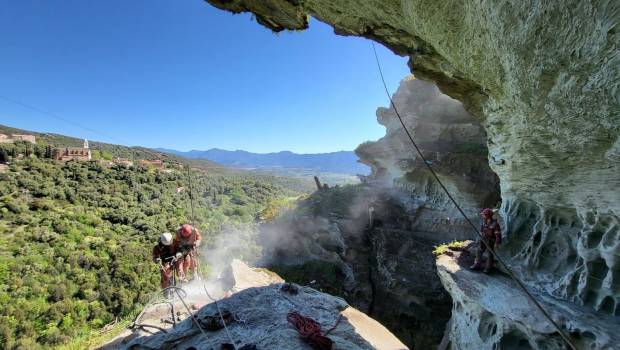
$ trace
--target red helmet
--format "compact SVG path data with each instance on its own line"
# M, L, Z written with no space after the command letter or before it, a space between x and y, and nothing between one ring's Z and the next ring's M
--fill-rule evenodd
M185 224L181 226L181 231L180 229L181 236L186 237L184 238L190 237L193 231L193 227L192 226L188 224Z
M482 216L486 218L492 218L493 216L493 210L489 208L486 208L482 210L481 215Z

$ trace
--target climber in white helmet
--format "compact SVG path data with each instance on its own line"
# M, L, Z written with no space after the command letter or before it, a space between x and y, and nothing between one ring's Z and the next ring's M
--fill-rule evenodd
M170 286L170 282L172 274L173 263L172 259L175 255L175 251L173 243L173 238L171 233L163 233L160 237L157 245L153 249L152 256L154 262L160 265L161 281L161 285L162 289Z

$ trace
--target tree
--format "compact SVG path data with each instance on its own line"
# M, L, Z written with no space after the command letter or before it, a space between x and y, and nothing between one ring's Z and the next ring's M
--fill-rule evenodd
M45 151L45 149L40 147L38 145L36 146L34 151L37 158L43 158Z
M0 163L5 163L9 161L9 156L7 152L4 148L0 148Z
M186 174L177 172L149 172L142 168L108 167L92 162L49 162L33 158L24 160L14 159L19 172L7 172L0 177L0 214L5 229L13 234L0 247L0 349L24 348L28 349L51 348L112 321L115 316L125 317L134 311L134 306L146 303L149 295L157 289L159 277L156 265L149 262L152 246L161 232L173 231L182 223L189 222L190 212L188 192L177 193L176 189L187 184ZM225 222L238 224L240 228L252 233L252 222L267 205L291 194L272 182L255 179L255 175L227 176L202 173L195 171L192 178L197 224L205 240L211 240ZM16 151L23 154L24 144L14 145L0 145L0 154ZM45 147L44 157L50 156L52 147ZM250 245L252 254L259 251ZM217 198L221 201L222 206L216 206ZM238 204L231 203L234 196Z
M44 157L46 158L50 158L50 160L53 156L52 148L51 145L47 145L45 148L45 152Z

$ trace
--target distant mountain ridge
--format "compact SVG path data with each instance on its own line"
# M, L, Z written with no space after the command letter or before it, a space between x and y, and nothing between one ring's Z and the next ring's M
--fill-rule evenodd
M162 148L157 148L158 151L170 153L180 156L195 159L206 159L221 164L233 167L268 169L278 168L293 169L302 169L313 170L321 172L327 172L347 174L368 174L370 169L365 165L358 162L358 156L352 151L341 151L328 153L308 154L299 154L288 151L284 151L272 153L254 153L241 150L231 151L214 148L206 151L194 150L185 152Z

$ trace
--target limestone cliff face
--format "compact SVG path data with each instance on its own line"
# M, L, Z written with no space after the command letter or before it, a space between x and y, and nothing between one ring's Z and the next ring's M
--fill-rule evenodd
M499 180L489 167L487 159L486 134L480 122L465 110L461 103L440 92L435 84L410 77L402 81L392 99L406 126L427 160L472 220L477 223L480 207L495 206L499 201ZM362 162L371 166L373 172L369 180L375 185L394 188L401 193L398 197L412 219L411 231L431 232L435 235L451 239L475 238L473 233L450 200L435 180L413 148L393 108L378 108L377 113L378 122L386 127L386 136L375 142L367 142L359 146L356 151Z
M298 283L309 284L314 281L320 285L325 278L316 272L303 273L306 263L326 263L337 267L346 300L383 324L408 346L417 349L433 349L441 342L446 322L450 317L451 300L438 279L432 252L434 244L454 239L452 235L428 234L411 231L411 224L416 212L408 212L400 198L408 196L398 189L377 187L364 184L319 191L301 202L295 210L273 222L263 225L261 229L261 239L265 264L277 271L284 265L295 270ZM374 207L373 220L369 216L368 207ZM334 287L330 285L321 285L322 289Z
M620 61L619 48L620 2L607 0L527 1L432 1L416 0L398 1L366 0L329 1L323 0L208 0L212 5L235 12L252 11L260 23L275 30L307 28L307 14L333 25L337 34L363 36L382 43L398 54L410 56L410 66L417 77L434 81L444 93L462 102L467 110L480 119L487 133L490 165L500 178L503 216L507 224L507 245L502 254L509 256L518 273L532 285L560 297L615 315L620 315L619 234L620 196Z
M534 349L538 350L567 349L557 332L541 314L535 311L534 305L508 276L498 273L487 275L471 271L467 268L473 261L472 246L468 248L449 249L437 257L437 267L441 281L452 297L453 303L452 316L447 328L446 336L438 349ZM620 319L595 311L590 308L559 300L544 294L533 292L534 296L554 319L560 322L578 349L617 349L620 342L620 335L616 332L620 327Z
M414 151L393 109L379 108L377 114L379 122L386 127L386 136L377 141L364 143L356 151L362 161L371 166L373 171L364 184L355 188L338 188L318 192L301 204L295 213L263 226L262 231L263 252L267 263L293 265L312 260L335 264L343 274L347 299L380 320L406 343L415 348L432 348L438 344L449 316L451 303L436 274L433 246L458 239L471 239L475 236ZM476 222L480 207L494 205L499 199L499 180L487 164L486 134L480 123L457 101L440 92L434 84L410 77L402 81L393 99L407 127L418 142L426 158L472 219Z

